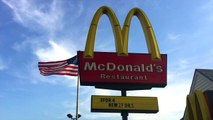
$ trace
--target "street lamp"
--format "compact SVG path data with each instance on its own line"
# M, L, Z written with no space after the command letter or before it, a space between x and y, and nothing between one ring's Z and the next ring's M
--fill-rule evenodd
M77 120L75 119L78 118L82 117L81 116L79 113L78 116L76 116L76 118L73 118L73 115L69 114L67 114L67 117L71 119L72 120Z

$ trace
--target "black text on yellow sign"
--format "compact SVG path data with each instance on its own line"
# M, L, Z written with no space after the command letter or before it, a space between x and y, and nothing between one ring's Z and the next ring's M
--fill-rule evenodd
M115 96L92 96L91 99L91 111L94 112L120 112L124 110L129 112L130 113L156 113L159 111L158 106L158 102L157 97L133 97Z

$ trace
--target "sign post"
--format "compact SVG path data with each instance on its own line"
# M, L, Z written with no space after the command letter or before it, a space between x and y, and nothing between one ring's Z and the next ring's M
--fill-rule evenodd
M128 120L128 112L126 111L121 111L122 120ZM128 96L125 94L127 94L126 90L121 90L121 96Z

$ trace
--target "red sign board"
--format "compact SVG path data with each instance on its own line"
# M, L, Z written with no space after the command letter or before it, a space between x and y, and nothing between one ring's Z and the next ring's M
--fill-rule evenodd
M161 54L162 61L158 61L152 60L152 59L150 54L141 54L129 53L128 56L119 56L118 57L116 53L104 52L94 52L94 57L92 58L85 58L83 57L83 53L82 51L78 51L78 59L79 65L80 79L81 85L86 85L112 89L147 89L153 87L165 87L167 83L167 55L165 54Z

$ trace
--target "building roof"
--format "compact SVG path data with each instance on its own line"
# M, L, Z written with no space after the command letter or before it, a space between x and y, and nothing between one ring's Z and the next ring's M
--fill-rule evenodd
M196 71L200 73L206 77L210 80L213 81L213 69L196 69Z

